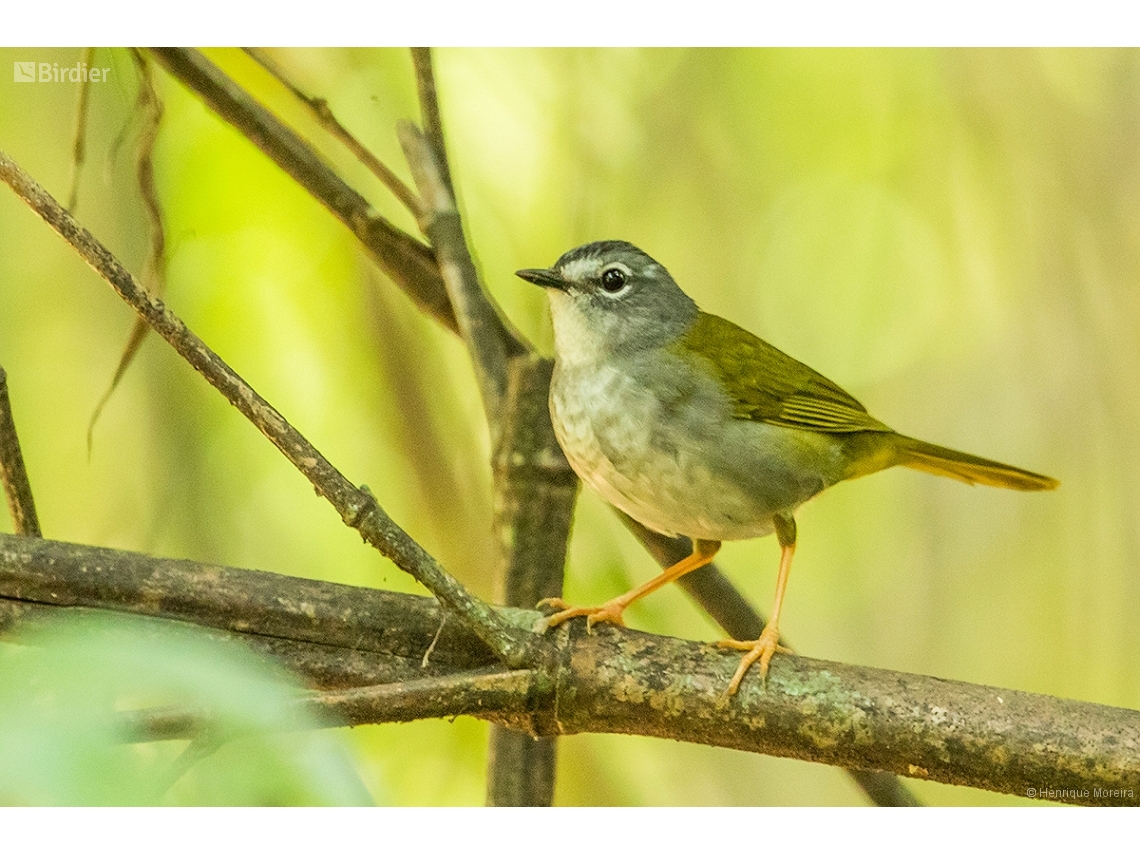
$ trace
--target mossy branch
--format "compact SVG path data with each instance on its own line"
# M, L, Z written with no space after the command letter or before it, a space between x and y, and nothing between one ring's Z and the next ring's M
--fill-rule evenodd
M737 696L729 699L723 691L737 664L737 655L711 645L604 626L589 634L575 621L544 638L527 667L514 673L494 663L480 640L465 628L445 622L427 670L419 670L425 649L435 640L444 611L427 598L0 534L0 627L7 628L59 607L93 607L173 618L236 633L262 647L268 639L283 647L319 645L349 653L366 652L381 662L402 661L404 666L341 673L336 691L304 702L341 710L352 723L462 714L488 719L535 736L604 732L660 737L957 784L1024 796L1031 793L1078 804L1140 804L1140 712L1010 690L785 655L773 661L767 688L760 680L746 680ZM145 715L133 720L142 737L190 736L201 723L193 714L158 710L149 726ZM500 616L512 625L527 625L538 613L508 608Z

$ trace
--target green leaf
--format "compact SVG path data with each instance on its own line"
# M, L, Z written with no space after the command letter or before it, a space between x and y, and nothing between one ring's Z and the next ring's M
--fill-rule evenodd
M336 734L316 729L320 723L297 716L295 700L303 689L286 672L219 634L152 619L79 613L41 622L0 644L0 803L14 805L356 805L372 803ZM204 711L208 715L210 735L196 739L125 745L124 712L166 705Z

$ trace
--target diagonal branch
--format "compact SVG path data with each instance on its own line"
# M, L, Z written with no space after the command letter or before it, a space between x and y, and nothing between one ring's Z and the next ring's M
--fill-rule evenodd
M79 253L139 315L145 319L180 355L265 435L337 510L346 524L358 530L366 541L432 592L508 664L516 665L526 660L535 637L506 624L492 608L472 595L385 513L370 493L355 486L156 297L147 293L117 259L4 153L0 151L0 177Z

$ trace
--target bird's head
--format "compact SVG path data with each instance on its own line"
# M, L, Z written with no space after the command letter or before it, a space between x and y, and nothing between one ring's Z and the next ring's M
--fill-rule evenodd
M610 354L624 353L664 346L676 340L693 324L699 314L696 304L683 292L663 266L632 244L622 241L601 241L583 245L566 252L551 268L519 270L516 275L547 290L551 307L557 357L564 362L589 362Z

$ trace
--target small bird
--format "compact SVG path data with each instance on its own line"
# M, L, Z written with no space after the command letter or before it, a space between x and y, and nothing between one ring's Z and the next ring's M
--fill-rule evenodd
M576 616L623 625L622 613L631 603L713 560L723 541L755 538L775 531L781 550L776 592L769 623L756 641L723 641L720 645L746 651L726 691L734 695L750 666L758 661L765 682L770 659L780 648L779 619L796 541L795 509L830 485L899 465L972 483L1023 490L1054 489L1059 483L1052 478L901 435L867 413L866 408L832 381L729 321L698 309L661 264L627 241L599 241L569 250L549 269L521 269L516 275L548 291L556 355L548 403L556 436L575 473L606 500L653 531L692 539L693 553L649 581L597 607L571 607L558 598L541 602L560 610L543 621L550 628Z

